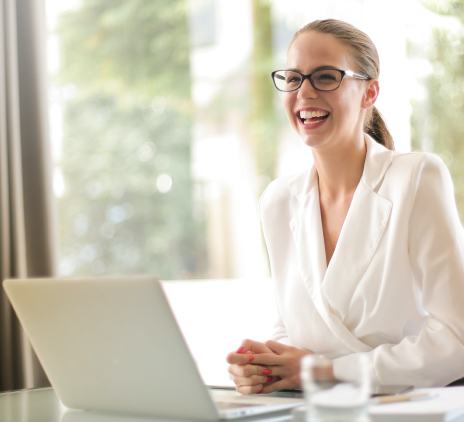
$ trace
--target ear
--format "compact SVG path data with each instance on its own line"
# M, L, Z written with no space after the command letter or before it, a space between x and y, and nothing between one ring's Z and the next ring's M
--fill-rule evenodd
M367 109L373 106L375 103L378 97L379 93L379 84L377 79L372 79L374 80L367 81L365 88L364 96L363 97L361 106L363 109Z

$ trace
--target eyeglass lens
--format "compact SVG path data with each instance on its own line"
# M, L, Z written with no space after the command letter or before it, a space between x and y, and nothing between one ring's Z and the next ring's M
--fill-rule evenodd
M337 89L341 82L342 77L342 73L336 70L327 69L329 70L323 70L313 73L311 77L314 85L316 89L326 91ZM299 73L292 71L279 71L274 74L274 81L277 88L282 91L292 91L298 89L301 84L302 77Z

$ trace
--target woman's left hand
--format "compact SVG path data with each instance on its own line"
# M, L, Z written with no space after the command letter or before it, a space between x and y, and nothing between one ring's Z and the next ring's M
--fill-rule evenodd
M267 365L271 371L272 377L280 377L280 380L264 387L262 393L270 393L284 389L297 389L301 388L300 369L300 362L303 357L308 354L312 354L312 352L283 344L275 341L270 340L265 342L265 345L275 353L273 354L260 354L254 355L254 359L253 363L261 365Z

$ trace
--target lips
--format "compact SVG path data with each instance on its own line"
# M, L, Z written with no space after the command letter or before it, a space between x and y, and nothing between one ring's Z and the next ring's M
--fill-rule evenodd
M301 109L296 112L297 116L301 124L306 127L310 128L315 126L319 127L321 122L323 122L330 116L330 112L322 109L314 108L304 108L306 109Z

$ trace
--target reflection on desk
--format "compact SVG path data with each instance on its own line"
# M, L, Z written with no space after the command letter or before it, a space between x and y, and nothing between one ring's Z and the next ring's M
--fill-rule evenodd
M152 422L155 420L152 418L146 417L125 415L113 414L109 414L89 412L80 410L76 410L68 409L62 416L60 422ZM169 419L155 419L159 422L164 421L169 421Z
M179 421L174 419L145 417L105 413L90 412L73 410L69 410L64 413L60 422L156 422L174 422ZM288 410L283 412L273 413L272 416L268 415L263 415L237 419L241 422L254 422L258 421L263 422L290 422L292 419L290 411ZM182 422L186 422L186 420L182 420Z
M85 411L72 409L68 409L62 405L52 388L28 390L5 393L0 394L0 422L171 422L175 421L174 419L137 416L111 413ZM238 419L241 422L250 422L254 421L267 422L289 422L291 418L290 410L270 414ZM282 393L287 398L288 394Z
M147 417L84 411L67 409L61 403L52 388L21 391L0 394L0 422L155 422L173 422L173 419ZM419 392L424 391L437 393L437 397L431 400L370 406L369 412L372 422L464 422L464 387L449 387L451 388L415 390ZM289 410L269 415L239 419L240 422L258 421L263 422L286 422L291 420ZM275 393L281 395L296 394L292 392L287 393Z
M385 404L371 404L368 408L369 417L371 422L464 422L464 387L451 387L449 388L440 388L420 389L414 390L414 394L428 393L431 397L427 400L421 401L408 401ZM306 408L303 406L293 410L294 422L305 422L306 416Z

